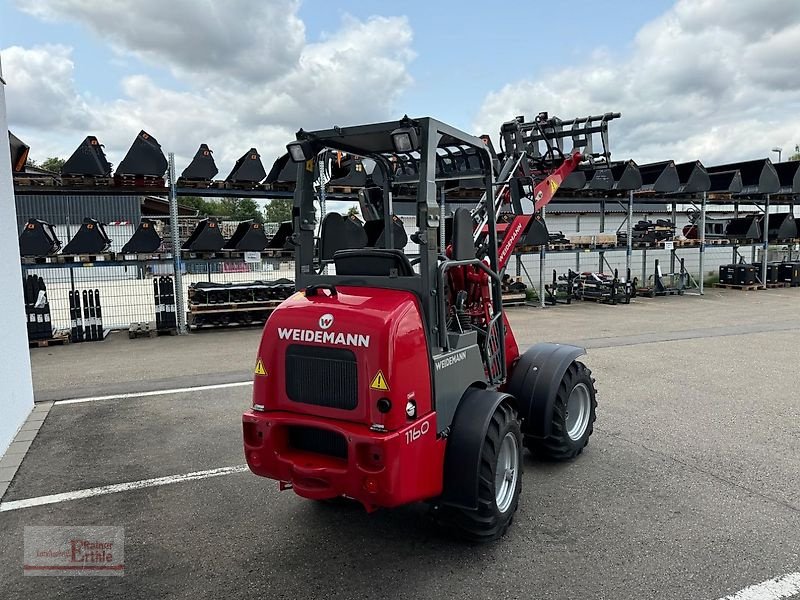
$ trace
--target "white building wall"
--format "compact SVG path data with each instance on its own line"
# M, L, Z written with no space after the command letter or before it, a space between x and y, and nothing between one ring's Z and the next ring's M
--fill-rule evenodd
M6 141L7 121L4 84L0 82L0 130L3 134L2 143L6 151L0 151L0 328L4 332L0 339L0 353L3 357L0 373L3 381L3 392L0 396L0 456L4 453L33 407L33 392L25 316L16 222L16 216L11 169L10 155ZM2 79L2 68L0 64L0 80Z

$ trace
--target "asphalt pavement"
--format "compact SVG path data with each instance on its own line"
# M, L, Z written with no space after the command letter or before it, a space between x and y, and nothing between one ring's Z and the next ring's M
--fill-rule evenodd
M718 599L765 580L800 572L800 393L797 380L800 337L800 288L749 293L711 291L706 297L646 299L629 306L582 304L545 309L513 308L510 318L522 347L539 341L586 342L599 393L598 421L588 448L577 460L564 464L541 463L526 455L522 500L512 528L503 540L484 546L466 545L441 534L430 522L425 504L367 514L357 506L318 504L278 490L276 484L238 469L218 473L216 469L243 465L239 414L249 405L250 386L230 384L249 379L259 335L251 330L142 340L111 339L107 342L31 351L38 400L56 400L0 505L0 598L361 598ZM27 577L22 574L23 527L33 525L113 525L125 529L124 577ZM153 390L153 394L73 403L58 400ZM43 497L92 488L94 492L39 504ZM177 478L135 489L126 483L170 477ZM221 387L176 393L168 391L189 385ZM751 596L760 600L794 597L789 586L789 594ZM117 483L112 493L95 492ZM204 475L180 481L186 473Z

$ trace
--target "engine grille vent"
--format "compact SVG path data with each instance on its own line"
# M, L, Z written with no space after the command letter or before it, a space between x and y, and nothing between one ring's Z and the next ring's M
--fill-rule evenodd
M294 344L287 348L285 366L286 393L289 399L296 402L345 410L354 410L358 403L358 385L357 366L355 354L351 350Z

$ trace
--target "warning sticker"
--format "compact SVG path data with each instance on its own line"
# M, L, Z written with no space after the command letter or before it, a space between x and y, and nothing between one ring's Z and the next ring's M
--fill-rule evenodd
M554 179L550 179L549 182L548 182L552 193L555 193L558 188L558 184Z
M263 362L261 358L258 358L255 368L254 372L256 375L260 375L265 376L267 375Z
M376 374L371 382L370 387L371 389L385 391L389 391L389 387L385 377L380 369Z

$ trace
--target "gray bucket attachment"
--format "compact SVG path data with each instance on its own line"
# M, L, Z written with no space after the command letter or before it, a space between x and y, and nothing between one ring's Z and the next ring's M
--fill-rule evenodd
M294 248L290 243L290 239L293 234L293 225L292 221L286 221L281 223L276 233L269 241L267 247L271 249L284 249L288 250Z
M587 185L587 175L586 171L580 170L575 170L566 177L562 182L560 188L564 190L581 190Z
M796 221L791 213L778 213L769 215L768 238L770 242L792 240L798 238L798 229ZM763 216L760 221L763 225Z
M63 250L63 254L96 254L105 252L110 248L111 242L106 233L103 224L94 219L86 217L83 221L82 225Z
M638 165L632 160L611 164L611 171L614 179L613 190L626 191L637 190L642 187L642 177Z
M120 251L123 253L152 253L158 251L162 242L161 238L157 232L155 226L155 222L149 219L143 218L132 236Z
M682 163L676 165L677 173L680 185L677 191L684 194L690 194L697 193L709 190L711 184L709 175L705 167L698 161Z
M778 175L780 183L780 189L778 193L785 195L789 195L800 194L800 161L787 161L785 162L777 163L773 165Z
M19 173L24 172L29 154L30 147L8 130L10 151L12 168L12 172Z
M103 147L95 136L87 136L84 140L67 160L62 167L61 171L62 175L84 177L108 177L111 175L112 165L107 159L103 150Z
M743 217L731 219L727 227L725 236L729 239L734 240L760 240L762 236L760 224L760 219L758 215L751 215Z
M254 185L265 179L266 173L262 163L258 152L255 148L251 148L250 150L237 160L232 170L225 181L233 183Z
M142 130L137 136L127 153L116 170L116 176L155 178L163 177L167 169L168 164L160 145L154 137Z
M181 174L181 179L185 179L197 181L211 181L218 172L218 169L215 163L212 152L206 144L201 144L193 159Z
M366 247L368 241L367 234L361 222L355 216L344 217L338 213L328 213L321 223L319 249L319 258L324 261L332 260L335 253L340 250L359 249Z
M611 190L614 184L614 177L610 168L601 167L596 169L590 170L585 172L586 181L585 188L586 190L597 191L604 191Z
M528 246L542 246L547 244L549 240L549 233L544 220L541 216L537 215L531 220L527 231L524 236L521 237L517 245Z
M714 193L740 193L743 188L741 173L737 170L728 170L730 171L709 172L710 186L708 191Z
M740 193L745 194L770 194L777 193L780 188L780 183L777 172L769 159L759 159L757 160L747 161L714 166L708 168L709 173L715 173L736 170L740 172L743 187Z
M384 233L384 221L382 217L381 219L367 220L364 224L364 229L367 235L367 247L385 248ZM404 249L407 243L407 235L401 219L395 215L392 215L392 223L393 249Z
M259 252L265 249L268 243L262 224L250 219L239 223L234 233L224 246L225 249L254 252Z
M224 241L217 219L210 217L197 222L198 223L190 236L182 246L182 249L192 251L201 251L212 252L221 250L224 244Z
M61 247L61 243L56 234L54 227L49 223L36 219L29 219L22 231L19 238L20 252L20 256L44 256L56 254Z
M662 193L674 192L678 190L680 182L676 166L673 161L665 161L638 166L642 181L641 190Z

